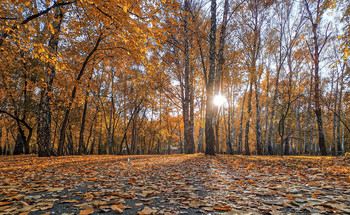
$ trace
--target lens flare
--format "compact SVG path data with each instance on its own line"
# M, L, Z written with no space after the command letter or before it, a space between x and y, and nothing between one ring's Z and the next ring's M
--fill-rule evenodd
M214 98L214 101L213 101L216 106L220 106L223 105L226 101L226 99L223 95L219 94L220 95L216 95Z

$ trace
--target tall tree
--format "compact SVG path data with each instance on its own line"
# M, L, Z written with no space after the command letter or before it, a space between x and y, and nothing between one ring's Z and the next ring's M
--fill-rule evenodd
M318 133L318 144L320 148L321 155L327 155L327 152L325 142L325 136L323 128L323 121L322 106L321 102L322 98L321 84L320 69L320 56L325 46L330 35L328 31L329 25L325 28L324 35L321 35L320 28L322 19L326 11L331 7L333 7L334 2L331 0L318 0L314 1L308 0L304 0L303 3L306 10L308 20L310 24L311 32L311 40L308 44L309 52L311 56L313 65L313 69L314 85L313 91L314 93L313 98L315 105L314 110L316 117L317 121Z
M184 0L184 15L183 22L184 22L183 26L184 30L184 50L185 60L184 65L185 63L184 80L184 92L183 111L184 131L184 135L186 147L186 153L191 154L195 152L195 149L193 133L193 117L190 116L193 109L193 106L191 109L191 100L192 88L190 82L191 71L190 70L190 52L189 47L190 43L189 32L189 28L190 8L190 4L188 0Z
M40 94L40 98L38 118L37 134L38 154L40 156L50 156L52 151L51 126L51 116L52 114L50 104L53 85L55 74L57 69L54 63L50 63L47 67L44 79L44 86L41 90ZM53 30L49 39L48 44L48 48L54 59L57 58L59 38L60 33L64 15L62 10L60 7L56 7L54 11L53 23L52 26Z
M215 114L215 110L213 102L214 96L214 82L215 76L216 42L216 4L216 0L211 0L211 5L210 9L211 13L210 25L209 42L210 47L209 54L209 68L207 81L206 88L206 112L205 131L206 147L205 154L210 155L215 155L215 137L214 130Z

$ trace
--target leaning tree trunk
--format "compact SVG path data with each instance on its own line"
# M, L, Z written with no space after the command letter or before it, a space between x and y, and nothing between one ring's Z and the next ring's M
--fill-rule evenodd
M65 142L65 136L66 130L68 123L69 115L74 101L76 97L77 89L76 85L75 87L74 85L69 101L68 106L65 112L64 119L61 126L60 133L59 143L58 150L58 155L63 155L63 150ZM77 84L81 79L85 71L87 65L90 59L96 51L100 43L102 38L102 34L101 33L94 47L89 53L87 57L85 59L78 75L76 79Z

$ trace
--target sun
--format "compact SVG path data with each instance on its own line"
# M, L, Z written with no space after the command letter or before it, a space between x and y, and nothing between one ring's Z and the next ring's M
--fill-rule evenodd
M216 106L220 106L224 104L226 102L226 98L222 95L220 94L215 96L213 101Z

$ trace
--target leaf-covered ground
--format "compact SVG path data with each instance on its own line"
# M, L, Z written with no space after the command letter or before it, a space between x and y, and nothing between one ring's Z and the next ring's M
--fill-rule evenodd
M285 214L294 213L307 214L312 213L327 214L331 213L344 214L350 213L350 171L349 167L350 159L346 157L289 157L227 156L205 156L201 154L194 155L146 156L74 156L43 158L35 156L18 156L0 157L0 214L153 214Z

